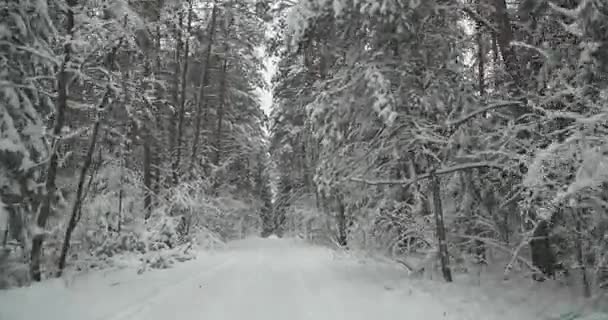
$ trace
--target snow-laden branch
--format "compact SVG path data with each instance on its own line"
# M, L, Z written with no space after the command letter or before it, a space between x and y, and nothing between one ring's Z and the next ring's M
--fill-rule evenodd
M505 246L493 239L489 238L463 234L454 234L454 236L467 239L480 241L487 245L511 255L511 259L505 268L504 273L504 277L507 278L509 273L512 268L514 263L518 260L522 262L529 268L534 272L540 273L540 270L530 261L522 257L521 257L519 253L524 245L528 243L527 241L522 241L515 249L511 249ZM530 240L529 238L524 240Z
M592 3L592 1L588 0L582 0L576 8L570 9L565 8L555 4L551 1L548 2L550 8L558 13L570 18L575 19L577 19L581 14L586 7Z
M493 23L489 21L481 15L471 8L469 7L465 4L460 4L460 9L470 17L475 22L480 24L487 28L491 31L497 34L500 32L498 30Z
M52 55L52 53L42 51L31 47L18 45L14 44L14 43L3 40L0 40L0 45L6 45L18 50L32 54L50 62L55 66L57 66L60 64L60 60Z
M476 116L495 109L509 107L522 104L522 101L510 100L502 100L488 105L484 107L474 111L458 119L453 120L449 121L446 121L446 125L451 126L456 126L461 124Z
M432 176L432 173L426 173L421 175L420 175L413 179L403 180L368 180L364 178L356 177L352 177L348 180L355 182L363 183L369 185L397 185L408 186L412 184L423 180L428 179ZM506 167L502 164L494 162L478 162L476 163L470 163L458 165L440 169L434 172L435 175L443 175L452 173L464 170L482 168L490 168L505 169Z
M545 59L550 60L551 60L551 57L547 50L541 48L524 42L518 41L511 41L511 46L516 46L525 48L533 50L537 52L542 55Z

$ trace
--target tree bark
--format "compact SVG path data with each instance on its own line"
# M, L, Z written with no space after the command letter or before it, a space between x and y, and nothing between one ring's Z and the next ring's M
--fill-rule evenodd
M81 169L77 190L75 201L72 209L72 213L66 231L58 264L57 278L61 276L65 267L67 255L70 246L71 236L76 226L79 219L79 213L84 199L83 195L84 185L87 173L92 163L94 151L97 143L97 139L101 120L101 115L99 115L93 127L89 145L84 163ZM101 109L109 102L110 88L108 88L104 94L97 110Z
M127 122L127 126L126 130L127 134L127 139L123 140L123 141L119 147L120 163L119 193L118 210L118 223L117 230L119 234L121 232L122 224L122 211L123 207L124 187L125 169L128 169L129 165L128 164L131 147L130 139L128 138L129 134L129 122ZM130 104L131 100L127 84L130 78L131 78L129 70L125 70L124 75L123 82L124 102L123 102L125 106ZM127 53L129 63L131 60L131 54Z
M143 171L144 193L144 220L148 220L151 215L152 205L152 194L153 190L152 181L152 164L153 160L152 149L153 145L152 134L147 121L140 130L143 136ZM144 76L148 79L152 74L152 68L151 61L146 57L144 68ZM147 100L144 99L146 106L152 109ZM141 86L146 87L149 83L142 82Z
M483 41L482 23L478 21L476 25L477 40L478 50L478 86L480 96L483 97L485 96L485 53ZM481 14L480 0L477 0L477 8L478 14L482 15Z
M180 87L180 83L181 67L180 63L182 46L183 46L181 29L183 22L183 18L181 14L179 14L179 21L175 31L176 43L176 47L174 59L175 61L175 66L173 78L172 97L172 103L173 107L168 114L169 147L170 153L169 159L172 159L176 155L177 135L177 123L178 113L177 108L180 104L180 97L179 93ZM174 183L177 179L177 173L173 161L171 160L171 174Z
M553 277L555 273L554 266L555 268L556 259L552 249L549 237L550 229L550 222L546 220L540 220L535 228L533 232L533 238L529 241L531 252L533 265L539 269L542 273L533 275L534 280L540 281L544 281L545 277Z
M583 209L572 209L575 213L576 225L576 257L581 271L582 277L583 297L587 298L591 297L591 285L588 277L586 265L584 257L584 253L582 231L582 214L579 213L579 210L585 210Z
M434 171L431 173L431 177L433 192L434 209L434 213L436 224L436 234L438 241L440 262L443 276L446 282L452 282L452 276L451 271L449 265L449 255L447 247L445 227L444 223L443 216L440 192L440 183L438 178Z
M511 42L513 41L513 33L510 19L508 15L507 8L505 0L494 0L495 14L495 18L499 32L497 35L497 40L501 55L506 66L508 72L514 82L519 80L518 71L519 68L516 54L511 46Z
M55 197L56 189L56 178L59 161L57 152L57 148L60 142L60 136L64 123L67 106L69 81L70 75L68 71L68 64L71 62L72 48L69 42L74 32L74 13L73 9L77 4L77 0L67 0L66 16L66 26L68 38L67 42L64 46L64 57L57 78L57 98L55 119L52 133L53 137L48 169L45 183L46 193L38 216L36 220L36 225L40 230L33 238L31 253L30 270L31 277L35 281L41 281L41 272L40 268L43 242L45 237L41 232L45 227L52 210L52 203Z
M192 6L192 0L188 0L188 5L187 29L185 37L184 58L184 66L181 71L181 87L180 92L181 96L180 103L180 109L178 117L177 139L176 146L176 159L173 165L173 179L176 186L179 182L179 167L181 162L181 158L183 131L185 112L187 79L189 52L190 39L192 20L193 7Z
M338 227L338 244L343 247L347 247L347 234L346 209L342 200L339 196L336 196L336 200L338 207L337 219Z
M192 172L196 159L198 145L200 142L201 126L203 109L205 108L205 89L209 82L209 74L210 58L214 40L214 35L216 27L217 6L217 2L214 2L208 34L208 41L203 64L203 73L201 74L200 89L197 96L197 103L194 138L192 146L191 157L190 161L189 172Z
M494 0L495 18L497 25L498 33L496 38L501 55L505 64L506 70L511 79L509 83L509 90L511 94L518 95L521 93L521 89L520 85L524 83L524 80L521 75L520 63L517 55L511 44L514 39L513 33L511 25L511 20L508 14L506 2L505 0ZM510 107L513 118L518 119L527 112L525 108L519 105L515 105Z
M143 155L144 185L145 188L144 193L144 208L145 212L144 216L144 220L148 220L151 216L152 204L152 188L151 165L151 153L150 140L151 140L149 131L146 127L145 137L143 143Z
M98 139L98 135L102 120L102 113L107 105L110 103L111 88L109 84L96 109L97 113L97 117L93 127L87 152L84 163L81 169L75 200L69 222L66 231L58 264L57 278L61 276L65 267L67 256L70 246L71 236L80 218L82 203L85 197L83 196L85 179L93 161L93 157ZM107 61L107 68L110 73L112 72L117 51L122 45L124 38L121 38L118 43L114 46L109 54ZM90 181L95 178L91 176Z
M217 167L220 161L221 155L221 148L222 128L222 124L224 112L225 103L226 87L226 82L228 62L226 56L223 62L221 83L218 114L217 130L216 131L215 156L214 163Z

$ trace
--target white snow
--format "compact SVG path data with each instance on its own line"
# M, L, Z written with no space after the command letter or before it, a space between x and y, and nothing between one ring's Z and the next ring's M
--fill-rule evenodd
M270 240L254 238L230 243L221 252L201 252L197 260L177 265L171 269L152 271L139 275L131 268L95 273L77 277L67 282L63 279L48 281L31 287L0 292L0 320L38 319L53 320L112 320L127 319L132 320L203 319L207 320L280 319L348 320L439 319L521 319L543 319L537 311L521 307L530 297L523 296L501 300L492 295L463 284L446 284L439 281L405 279L405 271L396 266L337 253L328 249L310 246L299 240L287 239ZM556 301L548 301L546 307L551 308Z

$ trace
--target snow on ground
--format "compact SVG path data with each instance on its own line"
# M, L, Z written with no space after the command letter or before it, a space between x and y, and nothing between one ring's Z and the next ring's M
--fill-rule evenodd
M226 248L215 252L201 252L196 260L179 264L170 269L150 271L138 276L134 268L93 273L74 278L67 283L63 279L48 281L29 287L0 292L0 320L40 319L51 320L162 320L173 319L238 320L276 319L347 320L438 319L511 320L544 319L555 310L538 311L544 307L528 308L524 302L532 297L513 297L497 298L502 292L488 293L472 285L448 284L437 281L407 279L403 270L397 266L338 254L328 249L308 245L299 240L285 239L272 240L255 238L229 243Z

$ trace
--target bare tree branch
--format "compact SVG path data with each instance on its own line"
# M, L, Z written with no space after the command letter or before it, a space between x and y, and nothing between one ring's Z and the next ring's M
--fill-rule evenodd
M479 109L472 112L456 120L446 121L446 125L451 126L457 126L463 123L476 116L484 113L488 111L500 108L510 107L515 105L522 104L522 102L514 100L505 100L503 101L498 101Z
M501 244L494 239L471 235L459 234L455 234L453 235L462 238L480 241L487 245L499 250L503 251L512 255L512 258L509 262L505 268L504 277L507 277L509 272L512 268L515 261L518 260L523 263L534 272L540 272L540 270L530 261L520 256L519 252L523 246L529 242L524 241L530 239L525 239L519 244L517 248L513 249L507 247Z
M414 179L406 180L368 180L364 178L356 177L352 177L348 180L355 182L363 183L369 185L401 185L405 187L417 182L427 179L431 177L431 173L425 173L418 176ZM491 168L504 169L506 168L503 164L491 162L480 162L476 163L471 163L463 164L441 169L435 171L435 175L443 175L448 174L459 171L471 169L482 168Z

